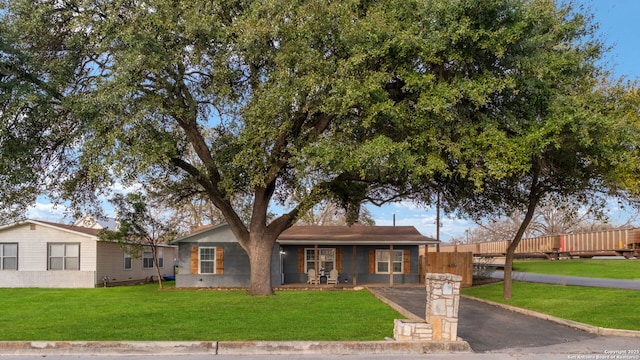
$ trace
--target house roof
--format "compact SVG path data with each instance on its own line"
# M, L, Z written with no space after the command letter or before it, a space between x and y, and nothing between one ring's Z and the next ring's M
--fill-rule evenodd
M97 217L87 214L82 217L74 222L73 225L76 226L99 229L106 229L114 231L117 231L119 227L119 221L117 218L105 217Z
M40 225L52 228L56 228L66 232L70 232L86 236L91 238L97 241L103 241L98 238L98 234L101 229L97 229L73 225L63 224L39 220L32 220L28 219L21 222L11 224L6 226L0 227L0 231L5 229L14 227L26 224ZM162 247L176 247L169 244L157 244L157 246Z
M60 228L65 230L83 234L91 236L96 237L100 229L89 228L80 226L62 224L44 221L30 221L36 223L45 224L49 226L54 227Z
M225 227L229 228L229 225L226 223L220 223L222 224L212 225L204 225L200 226L197 228L192 232L186 235L177 238L170 242L172 243L172 244L181 242L182 241L186 239L190 239L197 235L212 231L219 228L223 228Z
M281 244L317 244L370 245L415 245L434 244L439 242L432 238L424 236L413 226L294 226L284 231L279 237L277 241Z
M38 220L33 220L27 219L27 220L20 222L15 223L0 227L0 230L11 228L28 224L39 225L48 227L52 228L56 228L64 231L71 232L90 237L97 239L98 229L87 228L78 226L68 225Z
M278 238L277 242L282 245L388 245L392 244L397 245L416 245L435 244L439 242L432 238L424 236L413 226L298 226L294 226L284 231ZM190 241L196 236L222 228L229 228L228 224L225 223L213 226L203 227L190 234L175 240L171 243L177 243L183 241Z

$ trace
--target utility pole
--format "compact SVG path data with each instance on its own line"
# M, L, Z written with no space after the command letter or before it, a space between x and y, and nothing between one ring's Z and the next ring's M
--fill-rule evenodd
M437 210L436 217L436 238L437 242L436 247L436 252L440 252L440 201L440 192L437 193L437 197L436 210Z

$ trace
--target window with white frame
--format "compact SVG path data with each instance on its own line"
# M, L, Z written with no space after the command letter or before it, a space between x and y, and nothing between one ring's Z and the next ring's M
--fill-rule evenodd
M157 253L158 261L158 266L159 268L163 268L164 258L164 249L159 247L158 246L156 253Z
M215 274L216 264L216 247L199 247L199 261L198 268L200 274Z
M389 274L392 267L394 273L403 273L403 260L404 250L393 250L393 258L390 258L390 250L376 250L376 273L381 274Z
M80 244L76 243L50 243L48 246L48 270L80 270Z
M124 252L124 269L127 270L131 270L132 268L132 257L130 253Z
M17 263L18 243L6 243L4 244L0 244L0 270L17 270Z
M143 259L142 257L143 263L143 268L153 268L153 254L151 249L145 249L143 252Z
M327 273L336 267L336 248L318 248L318 271L323 271ZM315 269L316 267L315 248L305 248L305 272L311 269Z

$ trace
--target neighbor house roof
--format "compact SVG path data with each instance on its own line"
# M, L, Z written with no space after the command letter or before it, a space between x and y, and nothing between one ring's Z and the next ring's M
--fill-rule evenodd
M413 226L293 226L282 233L278 238L279 243L284 245L289 244L350 245L387 245L391 244L398 245L415 245L434 244L439 242L432 238L424 236Z
M114 231L118 230L120 225L118 218L104 217L97 217L87 214L77 220L72 224L75 226L80 226L89 228L100 229L106 229Z
M35 223L39 223L48 225L52 227L60 228L65 230L79 233L96 237L100 229L97 229L79 226L56 223L44 221L34 221Z
M44 226L52 228L56 228L64 231L71 232L91 237L97 239L98 229L87 228L78 226L68 225L38 220L33 220L27 219L27 220L20 222L7 225L0 228L2 230L10 228L27 224L38 225Z
M51 228L56 228L63 231L70 232L86 236L91 238L97 241L102 241L98 238L98 234L102 229L91 228L87 227L72 225L56 223L47 221L27 219L21 222L19 222L0 227L0 231L10 228L27 224L38 225L45 226ZM157 246L162 247L176 247L169 244L156 244ZM142 245L148 245L144 242L139 244Z

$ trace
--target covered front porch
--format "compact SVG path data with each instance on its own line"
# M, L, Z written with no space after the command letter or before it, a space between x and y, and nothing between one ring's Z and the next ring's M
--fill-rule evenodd
M281 285L302 284L312 286L334 285L351 286L366 284L383 284L390 286L397 284L419 284L424 267L420 262L419 246L438 242L430 238L422 236L414 227L369 227L363 226L339 227L298 226L287 230L279 238Z

